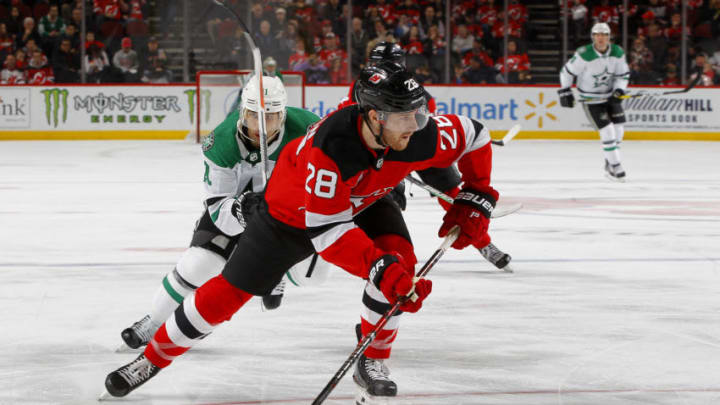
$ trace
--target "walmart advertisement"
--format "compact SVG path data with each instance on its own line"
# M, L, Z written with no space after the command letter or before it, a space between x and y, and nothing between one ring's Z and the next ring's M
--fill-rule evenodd
M203 89L199 98L193 85L148 86L135 85L131 86L0 86L0 139L181 139L194 136L196 132L206 133L221 121L234 104L238 89L230 86L219 86ZM514 124L521 124L522 130L518 139L596 139L596 133L589 123L581 106L570 109L560 107L554 87L471 87L439 86L426 86L436 100L438 114L460 114L483 120L493 131L493 135L499 137ZM720 140L720 89L694 89L687 93L653 97L649 96L625 100L627 139ZM321 116L328 115L348 92L346 86L306 86L305 91L305 108Z

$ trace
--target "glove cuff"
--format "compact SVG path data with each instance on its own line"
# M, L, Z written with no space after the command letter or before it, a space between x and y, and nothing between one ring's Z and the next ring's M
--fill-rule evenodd
M390 254L384 254L375 260L371 266L368 275L368 280L372 282L379 290L380 288L380 283L383 277L385 270L393 264L400 262L397 256Z
M572 94L572 91L570 87L565 87L567 88L562 88L558 90L557 89L557 93L561 96L567 95L568 94Z
M231 213L237 220L242 227L245 228L247 224L243 212L242 205L245 198L245 194L243 194L234 201L231 208Z

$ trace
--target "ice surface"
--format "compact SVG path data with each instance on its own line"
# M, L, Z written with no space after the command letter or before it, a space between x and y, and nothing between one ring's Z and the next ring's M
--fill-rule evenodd
M497 246L513 255L514 275L496 271L475 251L450 251L430 274L435 288L421 312L405 316L389 365L399 386L398 404L715 404L720 400L720 143L686 142L627 142L622 145L629 182L618 185L603 178L600 142L517 141L495 151L494 185L502 192L501 202L524 202L523 211L493 221L491 234ZM121 330L147 313L155 289L189 241L194 223L201 211L203 169L197 145L181 142L1 142L0 151L0 404L95 404L107 373L136 357L136 353L115 353ZM139 390L116 402L138 404L309 404L352 351L363 282L338 270L323 287L289 289L280 310L262 313L259 302L252 301L230 321ZM442 211L419 188L411 186L407 218L421 262L441 243L436 234ZM351 404L356 389L348 374L326 404Z

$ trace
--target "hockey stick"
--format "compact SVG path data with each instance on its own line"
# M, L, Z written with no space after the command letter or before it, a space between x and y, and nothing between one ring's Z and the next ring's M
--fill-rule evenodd
M267 129L266 124L264 95L262 63L260 51L250 34L250 31L244 22L234 9L227 4L226 0L213 0L214 3L222 7L232 14L244 30L244 37L248 42L252 52L253 57L254 73L258 78L259 102L258 115L260 146L260 150L263 187L267 182L269 172L268 149Z
M376 324L374 329L359 342L354 350L336 373L311 404L313 405L321 405L355 362L371 343L389 320L410 297L402 297L382 316ZM459 236L460 228L456 225L447 235L440 246L423 266L417 274L415 278L424 278Z
M681 94L689 92L692 89L699 83L702 77L702 70L697 68L696 72L696 76L685 88L681 90L677 90L658 92L650 92L643 90L637 92L637 93L621 95L619 98L623 100L628 99L642 97L656 97L675 94ZM603 98L589 98L578 101L584 103L602 101L607 101Z
M455 201L453 198L441 191L417 179L410 175L407 175L405 179L411 183L416 185L424 189L433 195L451 204ZM491 218L498 218L506 216L511 214L519 210L523 207L523 203L516 203L504 208L498 208L494 209L491 215Z
M491 140L492 144L500 146L504 146L508 143L519 133L521 129L521 125L520 124L516 124L511 128L501 140Z

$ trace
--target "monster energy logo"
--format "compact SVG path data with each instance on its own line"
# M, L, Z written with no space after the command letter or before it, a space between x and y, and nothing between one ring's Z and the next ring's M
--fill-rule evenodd
M211 90L204 89L200 91L199 104L197 107L199 112L204 112L204 121L207 122L210 120L210 115L211 111L210 109L211 103L210 105ZM189 111L189 117L190 123L194 123L194 119L196 114L195 110L196 106L197 97L197 91L194 89L190 89L184 91L184 92L188 98Z
M58 126L60 118L60 113L62 110L62 123L65 123L67 119L68 107L68 95L69 93L67 89L54 88L50 89L42 90L41 93L44 94L45 112L46 118L48 125L52 125L54 128Z

